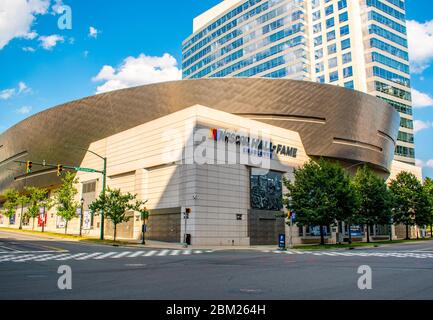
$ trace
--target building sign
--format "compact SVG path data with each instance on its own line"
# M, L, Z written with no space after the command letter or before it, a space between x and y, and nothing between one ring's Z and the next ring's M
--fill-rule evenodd
M212 128L210 131L209 138L217 142L222 142L234 144L238 145L244 148L242 152L261 157L266 157L272 159L277 155L285 156L288 157L297 158L298 149L293 147L288 146L279 144L273 144L272 141L253 138L223 129Z

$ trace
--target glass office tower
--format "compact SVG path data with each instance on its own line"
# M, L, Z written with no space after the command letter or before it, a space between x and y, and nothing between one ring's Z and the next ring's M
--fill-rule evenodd
M183 78L190 79L220 77L257 77L284 78L313 81L332 84L369 93L383 99L397 109L401 116L401 125L396 148L396 160L415 165L415 158L408 46L406 33L405 4L402 0L226 0L194 19L193 34L183 42Z

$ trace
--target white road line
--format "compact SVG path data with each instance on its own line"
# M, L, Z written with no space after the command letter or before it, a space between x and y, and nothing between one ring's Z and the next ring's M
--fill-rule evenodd
M170 256L176 256L180 254L182 252L179 250L172 250L172 253L171 251Z
M80 257L75 260L77 260L82 261L80 260L85 260L98 256L102 254L101 252L97 252L97 253L88 254L88 255Z
M144 254L142 255L146 257L147 257L155 255L157 252L158 251L153 250L148 252Z
M59 261L64 261L68 260L75 259L82 256L88 254L86 253L78 253L80 254L69 255L63 258L57 258L54 260Z
M15 249L3 246L0 246L0 248L2 248L8 250L8 252L20 252L20 251Z
M36 256L32 254L33 255L27 255L19 257L17 257L13 259L11 259L11 261L19 263L20 262L24 262L38 257Z
M291 251L286 251L285 253L289 255L293 255L294 253Z
M194 253L197 254L201 254L204 252L200 250L195 250Z
M44 255L40 255L35 257L33 260L37 262L44 261L45 258L53 257L53 254L46 254Z
M159 256L163 256L167 255L170 251L171 250L162 250L161 252L156 255Z
M127 257L129 258L134 258L139 256L143 254L145 252L143 251L138 251L134 253L132 253L132 254Z
M118 252L108 252L110 253L106 253L101 256L93 258L93 259L97 260L101 260L111 256L117 253Z
M192 252L192 250L183 250L182 254L185 255L190 255Z
M61 250L63 251L22 251L10 252L12 251L4 252L0 252L0 254L4 254L6 253L8 254L12 253L17 254L36 254L53 253L57 253L68 252L65 250Z
M63 254L61 255L50 255L50 256L45 258L41 258L35 259L35 261L42 262L50 260L59 258L64 257L70 255L68 254Z
M8 261L16 256L14 255L5 255L7 256L3 256L0 258L0 262L7 261Z
M206 253L213 253L213 250L207 250Z
M131 252L127 251L119 253L116 255L111 257L111 258L116 259L123 257L129 254L131 254Z

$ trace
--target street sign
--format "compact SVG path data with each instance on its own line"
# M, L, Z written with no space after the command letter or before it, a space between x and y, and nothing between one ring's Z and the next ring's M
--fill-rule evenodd
M84 168L78 167L74 167L74 170L77 171L85 172L89 173L93 173L98 172L98 171L94 169Z
M292 217L291 215L292 222L295 222L296 218L296 212L292 212Z
M280 234L279 237L279 248L283 249L287 246L286 245L285 243L286 243L285 239L286 241L286 238L285 234Z
M77 217L81 216L81 208L77 208L76 211L76 216L79 216Z

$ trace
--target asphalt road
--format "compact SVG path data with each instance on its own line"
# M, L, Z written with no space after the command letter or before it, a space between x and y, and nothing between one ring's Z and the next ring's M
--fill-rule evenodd
M19 299L89 299L210 300L325 299L337 300L344 299L433 299L433 242L391 246L381 248L318 252L306 252L290 251L286 253L247 250L243 251L179 250L121 247L114 247L89 243L45 240L32 236L0 231L0 300ZM367 265L372 270L372 290L362 290L358 289L358 267ZM72 273L72 290L58 289L59 266L70 266Z

